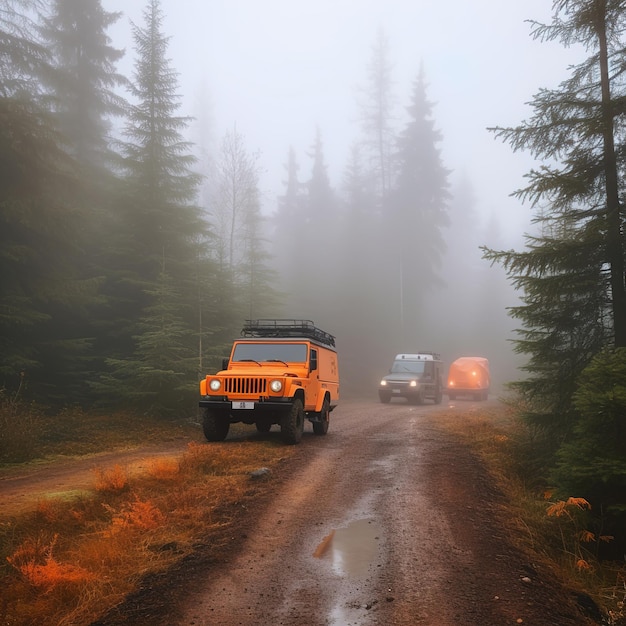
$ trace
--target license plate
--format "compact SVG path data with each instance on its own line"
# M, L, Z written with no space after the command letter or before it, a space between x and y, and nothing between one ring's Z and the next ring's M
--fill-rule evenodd
M254 409L254 402L237 401L233 401L232 404L232 409L240 409L249 410Z
M393 388L392 393L401 393L401 390L399 389L394 389Z

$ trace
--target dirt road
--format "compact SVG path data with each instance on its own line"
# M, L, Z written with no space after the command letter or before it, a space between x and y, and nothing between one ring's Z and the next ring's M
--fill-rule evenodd
M438 414L454 412L463 415L478 405L468 401L439 405L412 406L401 402L383 405L373 402L344 402L332 415L327 437L314 436L308 427L295 459L288 464L288 476L269 476L265 480L276 481L276 494L256 510L248 511L245 524L232 534L230 557L218 563L188 563L166 582L147 589L119 612L98 624L104 626L119 624L213 626L257 626L266 624L290 626L393 626L433 625L501 626L512 624L543 626L590 624L572 594L560 586L553 572L516 549L515 530L499 513L501 497L471 452L437 427Z
M560 586L556 573L519 550L519 528L501 514L502 497L469 449L437 426L443 416L455 415L460 419L469 412L495 403L456 402L439 405L412 406L400 401L385 406L374 401L343 402L331 416L331 426L326 437L314 436L309 423L295 456L263 479L271 487L270 495L249 507L227 541L228 549L217 562L208 549L165 576L145 582L140 592L101 620L96 626L261 626L416 626L502 626L513 624L543 626L591 624L574 595ZM93 462L85 461L82 466L55 476L46 470L39 478L53 481L38 490L93 480ZM37 493L35 476L14 477L2 485L5 499L29 492ZM106 460L142 463L141 451L133 451L128 459L112 457ZM217 445L226 446L237 439L230 438Z

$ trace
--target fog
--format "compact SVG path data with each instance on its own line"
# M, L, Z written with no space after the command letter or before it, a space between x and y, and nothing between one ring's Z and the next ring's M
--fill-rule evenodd
M441 133L441 160L449 173L451 228L445 233L448 249L441 267L442 287L424 296L421 345L378 345L365 354L353 349L359 342L359 334L376 332L375 324L337 323L340 293L324 306L297 309L287 315L308 317L337 336L342 347L341 329L350 328L343 345L349 347L345 360L352 377L365 376L373 386L377 376L384 374L396 351L439 350L447 363L461 355L474 354L489 357L497 385L516 376L520 359L513 356L510 341L515 324L505 312L518 301L501 268L490 268L481 258L479 244L498 249L523 247L523 234L531 229L531 210L510 195L524 184L524 174L534 165L528 154L515 154L487 131L487 127L515 125L530 116L529 102L540 87L555 87L564 78L573 53L557 45L534 41L527 20L550 22L552 4L543 0L504 3L493 0L434 2L428 0L317 0L313 3L293 0L161 0L165 33L171 37L168 57L179 74L181 114L195 117L188 136L210 158L224 134L234 129L244 137L248 151L259 155L262 211L269 219L277 210L277 197L284 192L288 151L295 150L303 180L310 175L312 146L319 131L331 186L338 191L352 146L361 134L359 102L366 79L366 69L379 33L386 37L393 75L393 96L398 127L402 126L413 83L421 68L424 73L435 126ZM119 67L122 74L131 75L133 58L130 21L142 25L142 0L102 0L103 8L124 14L109 31L113 46L126 49L127 55ZM370 361L367 367L356 364L364 359Z

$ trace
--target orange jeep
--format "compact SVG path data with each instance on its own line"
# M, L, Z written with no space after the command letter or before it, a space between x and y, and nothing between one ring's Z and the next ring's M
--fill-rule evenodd
M229 359L224 359L223 370L200 381L200 407L202 411L204 436L210 441L221 441L226 438L231 423L255 424L258 432L268 432L274 424L279 425L283 439L290 444L297 444L301 439L306 417L312 424L315 435L324 435L328 432L330 412L338 405L339 393L338 365L334 337L318 328L309 320L273 319L246 320L241 338L234 341Z

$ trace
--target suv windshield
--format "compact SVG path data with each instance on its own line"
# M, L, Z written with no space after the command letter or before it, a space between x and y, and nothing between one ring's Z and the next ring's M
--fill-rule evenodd
M392 365L391 372L392 373L410 372L411 373L420 374L424 373L426 362L424 361L413 361L404 360L400 361L394 361Z
M266 361L278 361L304 363L307 359L307 344L273 343L240 343L236 345L231 361L238 362L251 360L259 362Z

